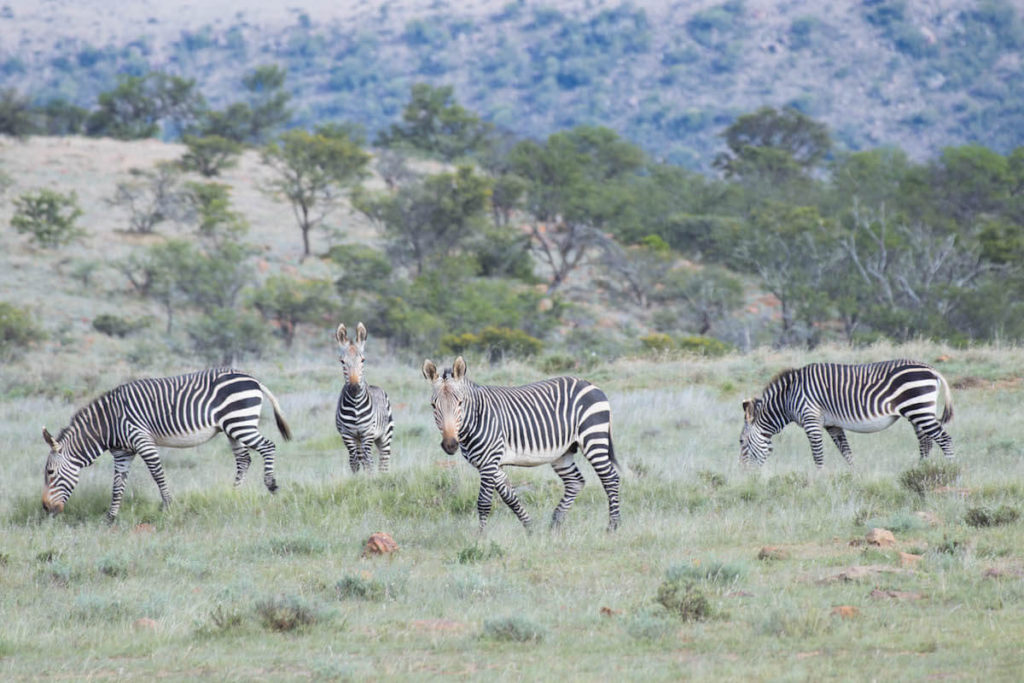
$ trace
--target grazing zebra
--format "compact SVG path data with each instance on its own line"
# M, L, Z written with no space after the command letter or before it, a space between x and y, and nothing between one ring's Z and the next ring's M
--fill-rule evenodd
M118 514L131 462L135 455L141 456L157 485L164 505L171 502L157 446L185 448L206 442L219 432L224 432L231 446L236 465L235 487L241 484L251 462L248 450L252 448L261 454L264 465L264 483L272 493L278 489L274 474L275 444L260 434L258 428L264 394L271 403L278 428L285 439L290 439L291 432L281 412L279 403L267 387L251 376L229 368L219 368L173 377L135 380L116 387L76 412L69 425L54 438L44 427L42 436L51 449L46 461L44 476L43 507L52 514L62 511L84 468L92 464L104 451L109 450L114 458L113 492L107 519L113 521Z
M559 525L585 483L572 457L579 449L597 472L607 496L609 507L609 531L619 526L619 475L611 437L610 406L605 394L596 386L582 379L559 377L517 387L480 386L466 378L466 362L459 356L451 368L439 373L430 359L425 361L422 370L424 377L434 385L431 402L436 423L442 434L442 449L450 455L460 448L464 458L481 472L477 508L481 531L485 527L492 505L494 489L527 528L531 520L502 469L503 465L534 466L550 463L564 483L565 493L553 513L551 526Z
M345 384L339 396L335 420L337 428L349 452L349 463L353 472L358 472L362 466L369 471L372 465L371 444L376 444L379 456L378 470L382 473L389 470L393 424L391 408L386 392L377 386L367 384L364 372L364 351L367 335L366 327L360 322L357 326L355 341L348 340L345 324L340 324L335 332L340 350L340 359L345 375Z
M902 416L911 422L917 435L921 459L928 457L933 440L939 444L946 458L953 458L952 439L942 426L953 418L953 406L949 386L941 374L926 364L909 360L894 360L867 364L851 365L820 363L780 372L768 384L760 397L743 401L745 422L740 439L740 461L763 463L772 450L771 438L791 422L801 425L807 434L816 468L823 467L823 431L827 431L847 462L852 466L853 458L844 430L867 433L882 431ZM944 408L941 419L937 419L937 401L940 384L944 394Z

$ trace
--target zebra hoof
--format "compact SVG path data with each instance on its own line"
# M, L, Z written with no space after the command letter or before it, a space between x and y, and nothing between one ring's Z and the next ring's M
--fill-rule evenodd
M270 493L275 494L278 490L279 487L275 480L271 482L267 483L267 488Z

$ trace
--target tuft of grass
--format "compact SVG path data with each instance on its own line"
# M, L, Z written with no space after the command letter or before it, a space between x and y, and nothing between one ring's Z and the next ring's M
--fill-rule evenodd
M107 556L100 559L97 563L97 570L103 575L114 578L122 578L127 576L129 572L129 566L127 561L120 557L112 556Z
M245 620L243 612L235 606L227 606L223 604L219 604L210 612L209 619L213 631L222 633L231 631L240 628L243 624Z
M539 642L545 639L545 631L541 626L530 620L519 616L508 616L484 621L482 637L501 642Z
M806 639L816 637L827 633L832 629L834 622L827 614L820 610L777 609L769 613L760 624L759 629L762 634L782 638L793 638Z
M697 472L697 480L703 485L713 490L716 490L726 486L727 482L725 475L714 471L705 469Z
M80 621L87 622L107 623L125 620L130 616L129 608L125 602L118 598L84 593L76 597L72 605L71 616Z
M462 548L457 555L457 562L460 564L470 564L503 557L505 553L501 546L492 541L484 548L478 543Z
M268 541L268 549L271 554L279 556L309 556L321 554L326 550L326 544L322 539L309 535L301 535L293 537L275 538Z
M906 489L923 497L929 492L937 488L950 485L959 479L961 472L961 467L958 463L945 461L943 462L925 461L910 469L903 471L899 476L899 483Z
M968 525L976 528L998 526L1010 524L1016 522L1020 516L1020 512L1014 507L1005 505L1001 505L997 508L993 508L986 506L975 507L968 509L965 515L965 521Z
M789 472L784 474L774 475L769 478L766 487L769 497L774 498L785 496L793 497L798 496L801 491L809 486L810 481L806 473L800 472Z
M878 517L865 520L861 524L869 530L875 528L883 528L893 532L894 534L912 531L916 531L927 528L927 524L920 518L910 513L897 513L884 517Z
M255 605L256 613L264 627L270 630L281 632L290 632L308 627L322 620L322 616L316 609L294 596L280 596L259 601Z
M379 602L388 598L391 592L387 583L380 579L365 576L345 575L336 585L339 600L354 599Z
M668 618L663 610L656 609L654 610L645 610L631 616L626 625L626 631L632 638L642 641L656 641L664 639L678 628L678 622Z
M733 583L746 574L746 566L740 563L729 563L711 559L709 560L697 560L692 563L670 567L666 572L666 579L670 582L689 582L704 581L723 585Z
M690 583L679 580L667 579L658 588L656 599L668 612L687 622L692 621L704 621L714 616L714 610L710 602L703 592Z

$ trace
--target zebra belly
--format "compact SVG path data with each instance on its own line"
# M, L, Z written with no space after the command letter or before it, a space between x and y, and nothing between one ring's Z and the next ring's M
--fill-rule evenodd
M880 431L885 429L892 425L900 417L897 415L885 415L872 418L857 420L852 420L848 418L841 418L830 415L825 415L823 420L824 426L835 426L849 431L861 433L871 433Z
M208 441L212 438L220 431L218 427L214 426L210 426L190 433L166 435L154 434L154 442L159 446L178 448L185 448L197 446Z
M501 465L508 465L530 467L549 464L557 460L563 456L569 448L569 444L555 449L537 450L532 451L517 449L507 444L500 462Z

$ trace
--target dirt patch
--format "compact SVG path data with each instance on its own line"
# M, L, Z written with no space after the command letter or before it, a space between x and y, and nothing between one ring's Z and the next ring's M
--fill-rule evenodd
M861 565L850 567L842 570L833 575L818 579L816 583L823 584L828 584L840 582L853 582L875 577L885 574L914 574L914 570L884 565Z

